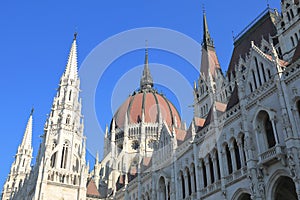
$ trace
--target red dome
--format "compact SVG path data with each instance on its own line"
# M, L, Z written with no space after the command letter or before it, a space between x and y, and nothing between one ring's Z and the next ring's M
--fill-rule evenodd
M166 121L169 127L173 124L178 127L181 126L181 121L180 116L177 110L173 104L164 96L158 93L154 90L149 90L147 91L141 91L133 93L133 95L129 96L125 102L121 105L114 116L116 127L120 128L124 127L125 118L125 114L128 113L128 123L131 124L138 123L142 121L142 112L144 109L144 117L145 123L159 123L159 116L161 113L162 121Z

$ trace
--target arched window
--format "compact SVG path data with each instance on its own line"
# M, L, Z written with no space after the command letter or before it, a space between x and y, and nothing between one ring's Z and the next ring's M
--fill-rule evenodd
M71 100L72 96L72 90L70 90L69 95L69 102Z
M263 141L265 142L265 145L261 147L265 149L260 149L264 151L275 146L276 144L275 134L274 131L273 126L268 113L265 111L260 111L258 115L256 120L258 131L260 132L259 137L261 137L258 142ZM262 145L261 142L260 145Z
M219 174L216 175L216 179L219 180L221 179L220 165L219 161L218 152L216 149L215 155L217 167L217 173Z
M214 183L215 181L214 168L212 160L210 155L209 154L208 160L209 164L210 172L211 183Z
M266 81L266 77L264 69L264 67L263 63L260 63L262 74L263 72L263 77L265 83Z
M185 182L182 170L180 173L181 179L182 193L183 200L186 196L185 191Z
M207 178L206 167L203 159L201 162L203 173L203 179L204 187L207 187Z
M290 39L292 44L292 47L296 46L295 45L294 39L291 35Z
M71 116L69 114L66 119L66 124L70 124L70 120Z
M239 150L236 140L233 141L234 150L235 154L236 164L237 169L240 169L241 167L241 162Z
M25 159L23 159L22 167L26 166L25 165Z
M63 146L61 160L61 168L64 168L65 169L67 165L68 162L67 162L69 150L69 145L67 141L63 144Z
M196 165L192 164L193 175L194 185L194 191L196 192L197 191L197 187L196 176L195 166Z
M296 42L298 42L299 39L297 33L295 33Z
M244 159L244 163L246 166L246 156L245 143L245 137L243 134L241 138L242 143L242 147L243 153L244 157L243 155Z
M252 70L251 69L253 78L255 89L257 89L256 77L255 74L254 70Z
M232 160L229 148L227 144L225 146L226 157L227 159L228 170L228 174L231 174L233 171Z
M258 75L259 85L262 85L262 81L261 80L259 68L257 58L255 57L254 56L256 69Z
M190 172L188 168L186 168L187 177L188 181L188 191L189 193L187 194L191 195L192 193L191 183L191 179Z
M251 83L249 83L250 92L252 93L253 92L253 88Z
M300 118L300 101L299 99L297 103L296 106L297 104L297 110Z
M53 168L55 167L56 160L57 152L56 152L51 156L50 163L50 167Z
M270 148L276 145L276 142L273 130L272 124L269 118L269 115L267 115L264 121L264 125L265 131L267 137L268 147Z
M292 9L290 9L290 12L291 18L294 18L294 14Z
M289 12L287 12L287 17L289 22L291 19Z

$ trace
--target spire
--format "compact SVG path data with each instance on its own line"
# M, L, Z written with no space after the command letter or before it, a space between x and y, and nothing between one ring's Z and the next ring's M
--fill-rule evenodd
M25 132L23 138L22 142L20 146L21 148L26 149L31 149L32 147L31 142L32 144L32 117L34 109L32 108L27 124Z
M203 45L206 50L208 46L214 47L213 41L211 37L210 38L209 28L208 30L208 25L206 17L206 13L204 9L203 10Z
M201 66L200 73L201 71L201 76L205 75L204 76L203 78L207 79L209 77L207 76L212 76L213 79L215 79L217 69L220 69L220 66L213 42L213 40L210 35L208 28L208 22L207 24L206 14L204 10L203 12L203 38L202 49Z
M77 34L75 31L73 41L69 55L67 65L64 74L64 76L70 79L76 80L77 78L77 44L76 42Z
M142 76L140 83L140 88L141 90L148 89L152 88L153 86L153 80L149 69L148 56L148 48L146 44L145 55L145 59L144 68Z

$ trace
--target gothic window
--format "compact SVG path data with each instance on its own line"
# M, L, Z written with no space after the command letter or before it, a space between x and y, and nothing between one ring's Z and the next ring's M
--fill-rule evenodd
M296 106L297 104L297 110L300 118L300 101L299 99L297 103Z
M72 94L72 90L70 90L69 95L69 102L71 100Z
M274 134L272 124L269 118L269 115L267 115L265 119L264 124L265 132L267 137L268 147L270 148L274 146L275 146L276 143Z
M196 176L195 166L196 165L192 164L191 167L193 171L193 175L194 185L194 191L196 192L197 191L197 187Z
M69 152L68 153L69 149L69 145L67 141L63 144L63 146L61 160L61 168L64 168L65 169L67 165L68 154Z
M266 77L264 69L264 67L263 63L260 63L262 74L263 72L263 77L265 83L266 81Z
M66 119L66 124L70 124L70 120L71 116L69 114Z
M188 191L189 193L187 194L191 195L192 193L191 183L191 179L190 172L188 168L186 168L187 177L188 181Z
M54 110L52 110L51 115L52 118L54 115Z
M287 17L289 22L291 19L289 12L287 12Z
M226 143L225 148L226 156L228 168L228 174L231 174L233 171L232 160L229 148L227 144Z
M263 151L267 150L266 149L274 147L276 144L275 134L273 130L273 126L268 113L265 111L260 111L258 115L256 120L257 126L257 128L259 132L258 135L259 133L260 140L257 142L264 141L265 145L261 147L265 149L260 149Z
M55 166L56 160L57 152L56 152L51 156L50 163L51 168L54 168Z
M246 156L245 143L245 135L242 135L241 139L242 145L241 143L242 147L244 160L245 166L246 164Z
M241 167L241 162L239 150L236 140L233 141L235 155L236 163L237 170L238 169L242 168Z
M208 160L209 164L210 172L211 183L214 183L215 181L214 168L212 160L210 155L209 154Z
M25 159L23 159L22 167L24 167L25 163Z
M252 74L255 88L256 90L257 88L256 78L254 70L252 70Z
M215 154L216 161L217 167L217 173L219 174L216 174L216 179L219 180L221 179L220 165L218 156L218 152L216 149Z
M291 18L294 18L294 14L292 9L290 9L290 12Z
M252 93L253 92L253 88L251 83L249 83L250 92Z
M294 39L291 35L290 39L292 44L292 47L296 46L295 45Z
M182 192L182 194L183 200L186 196L185 191L185 182L184 177L182 172L180 172L181 180Z
M256 69L258 75L259 85L262 85L262 81L261 80L259 68L257 59L258 58L254 57Z
M203 159L201 162L203 173L203 179L204 187L207 187L207 178L206 167Z
M295 33L296 42L298 42L299 39L297 33Z

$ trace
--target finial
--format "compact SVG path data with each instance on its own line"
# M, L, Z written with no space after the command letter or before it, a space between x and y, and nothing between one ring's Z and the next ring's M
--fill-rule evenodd
M76 40L77 36L77 32L75 32L74 35L74 40Z
M145 54L148 59L148 40L145 40Z
M234 31L232 29L232 34L233 42L235 40Z
M202 8L203 14L207 13L205 11L205 6L206 5L202 4Z
M31 115L32 115L34 111L34 107L32 107L30 114Z

